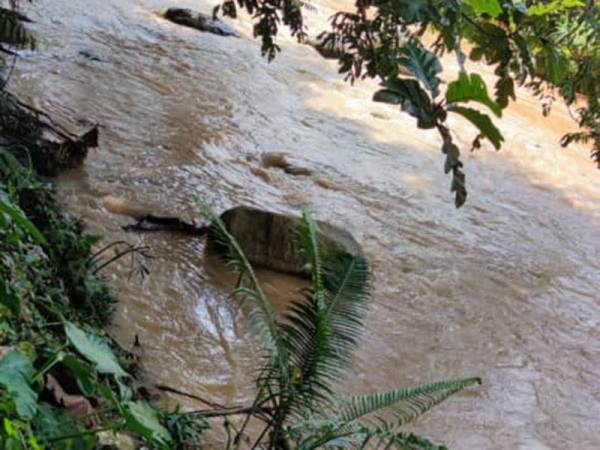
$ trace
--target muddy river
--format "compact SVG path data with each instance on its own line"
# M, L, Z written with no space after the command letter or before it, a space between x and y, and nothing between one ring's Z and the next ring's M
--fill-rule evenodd
M23 54L11 83L11 90L66 124L85 119L102 124L100 148L93 150L83 166L58 178L59 193L72 213L84 217L91 231L104 234L107 241L122 239L150 246L155 258L148 264L152 274L144 281L130 275L126 260L105 272L121 300L111 332L126 346L137 333L145 347L146 369L151 379L225 403L239 403L249 399L257 354L253 339L244 326L244 318L204 259L202 241L165 234L130 235L120 230L132 208L189 218L198 217L198 199L219 211L239 203L292 213L308 203L316 217L348 229L363 246L373 266L377 284L364 338L342 392L361 392L471 375L482 376L484 385L457 395L411 427L456 449L600 449L600 215L600 175L583 147L560 148L558 138L573 126L566 109L557 104L550 118L543 119L538 101L524 91L518 92L519 102L508 110L500 124L507 140L501 152L485 148L470 154L467 149L475 131L467 124L456 120L457 139L462 146L470 196L464 209L454 209L436 134L417 130L413 119L389 106L369 102L375 85L367 82L351 87L338 76L335 63L322 60L314 50L282 35L283 53L271 64L260 56L259 43L252 39L248 18L235 23L242 36L238 39L204 34L163 21L156 13L167 6L188 6L208 12L212 5L203 1L155 0L36 0L28 9L41 42L39 51ZM258 157L264 151L288 151L297 163L313 170L312 176L293 176L276 169L262 171ZM294 295L297 284L283 277L265 275L268 290L279 303ZM309 15L310 34L317 34L337 3L320 1ZM96 54L100 62L85 58L80 51ZM457 70L449 60L446 65L451 77ZM185 407L198 406L182 398Z

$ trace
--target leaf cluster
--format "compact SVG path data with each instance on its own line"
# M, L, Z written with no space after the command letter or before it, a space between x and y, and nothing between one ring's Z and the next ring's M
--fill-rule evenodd
M572 113L581 130L567 135L560 141L565 146L573 142L592 142L592 157L600 165L600 107L598 103L600 84L600 6L593 0L356 0L354 11L335 13L331 19L331 29L322 33L319 38L324 47L342 49L339 59L339 70L350 81L365 77L379 79L384 87L373 95L375 100L399 105L402 110L415 117L418 128L437 129L442 141L441 149L446 159L443 170L452 174L451 190L455 193L455 203L458 208L465 203L467 192L459 148L454 142L446 120L450 112L459 115L474 125L477 132L471 148L479 148L483 140L488 140L496 150L502 146L503 136L487 112L460 104L471 101L483 104L498 118L511 101L516 100L515 85L524 85L533 90L541 99L544 112L548 112L556 93L569 105L575 105L578 95L585 98L584 104ZM266 16L289 25L298 35L302 34L303 21L299 9L290 15L283 2L240 1L236 4L251 13L257 23L261 23ZM458 78L447 87L454 91L444 99L440 94L441 54L455 54L460 67ZM467 59L482 62L494 68L496 82L491 94L479 74L466 72L465 65ZM275 26L257 28L255 34L262 39L263 50L271 59L280 48L273 43L279 28ZM231 1L223 4L225 14L232 10Z

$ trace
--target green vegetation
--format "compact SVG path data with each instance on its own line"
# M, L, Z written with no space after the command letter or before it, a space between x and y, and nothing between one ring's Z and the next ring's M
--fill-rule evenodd
M169 413L151 408L135 383L135 357L118 347L101 329L109 320L115 301L99 273L102 268L124 255L139 249L110 244L94 253L92 248L100 243L100 237L86 234L82 221L66 217L56 201L51 187L38 179L35 172L54 173L82 157L80 149L73 147L51 147L43 139L39 120L20 106L16 98L0 91L0 134L11 147L0 149L0 448L13 450L123 448L145 445L154 449L181 449L198 442L205 425L201 419L191 420L177 412ZM0 41L13 46L35 46L35 40L23 25L24 17L12 10L0 8ZM4 53L13 54L9 49L0 48Z
M277 317L256 276L238 244L217 215L207 211L215 234L227 250L226 260L240 275L232 297L242 302L252 329L262 342L264 351L263 363L256 381L257 394L252 405L225 411L206 410L193 412L194 416L206 418L239 415L244 417L240 424L226 422L227 449L238 449L242 444L253 448L282 449L357 448L442 449L422 437L399 431L400 426L418 417L453 394L470 385L482 382L477 378L450 380L408 388L338 399L332 386L339 383L349 365L354 350L359 343L371 290L371 278L367 263L362 256L353 256L334 249L325 254L319 244L317 226L306 210L299 224L298 239L311 271L312 284L281 318ZM246 430L252 418L260 425L260 431L250 433Z
M526 85L540 96L546 114L557 93L570 107L575 105L578 94L586 98L572 113L581 130L567 135L562 140L563 146L573 142L592 142L592 158L600 165L600 8L594 0L356 0L354 12L338 12L331 18L331 30L320 35L324 46L343 49L339 61L339 71L350 81L365 77L380 79L383 89L375 93L374 100L400 106L402 110L415 117L419 128L437 130L442 140L442 152L445 156L444 172L452 174L451 190L455 193L455 203L458 208L466 201L467 189L459 150L446 123L450 113L458 114L473 124L478 131L471 147L479 148L483 140L487 140L498 150L504 138L488 114L500 117L511 100L515 100L515 85ZM275 41L280 21L301 41L307 36L302 16L302 3L295 0L226 0L214 10L235 18L238 7L247 11L254 19L254 34L262 39L262 52L272 59L280 49ZM440 58L445 53L455 54L461 68L457 80L451 82L445 95L441 93L439 75L442 70ZM497 81L491 94L478 73L468 73L464 63L469 59L493 66ZM488 109L472 108L473 103L483 105ZM434 42L429 46L424 43L431 38Z
M228 262L240 275L233 296L246 311L249 323L262 344L263 358L256 384L256 396L251 405L168 413L152 406L135 381L136 356L120 348L101 328L109 321L115 301L100 274L102 268L135 248L120 251L113 243L95 251L101 238L85 234L83 222L64 216L51 188L36 177L36 168L65 166L49 148L41 147L37 125L5 96L0 97L0 134L22 140L10 149L0 148L0 418L0 447L10 449L65 449L126 448L125 442L153 449L197 449L211 420L222 419L226 449L245 447L270 449L363 448L434 449L445 448L400 428L462 389L482 381L477 378L450 380L342 398L333 386L345 375L360 339L371 294L371 274L363 257L322 251L315 223L306 211L300 223L298 237L311 272L312 285L278 318L245 256L218 216L207 211L215 232L228 252ZM351 81L365 77L380 78L383 87L374 94L374 100L395 105L416 118L418 128L437 130L441 137L445 173L451 173L456 206L464 204L467 194L460 153L446 122L450 112L462 116L479 130L472 147L479 147L485 139L498 150L504 138L493 122L515 97L515 84L526 84L545 99L552 88L571 106L579 93L587 97L587 103L574 113L582 131L564 137L564 143L591 140L594 144L593 156L600 165L600 137L598 93L600 12L594 1L556 0L542 2L459 0L380 1L358 0L354 13L337 13L332 19L332 30L321 37L324 41L344 49L339 68ZM275 41L280 19L302 40L304 33L300 1L228 0L221 5L225 14L235 17L237 6L246 9L256 20L255 33L263 39L262 51L272 58L279 49ZM0 41L13 46L35 47L35 40L23 24L24 18L12 9L0 8ZM456 54L462 69L455 80L442 90L440 55L449 52ZM479 74L465 71L466 58L494 65L498 83L490 90ZM429 49L424 44L426 34L435 40ZM120 444L108 443L118 437Z
M0 280L0 417L0 448L15 449L91 449L99 447L101 431L115 433L123 439L125 431L136 440L160 448L184 448L184 443L192 437L196 442L205 425L200 421L190 421L177 413L169 414L151 408L132 383L135 365L134 356L120 349L100 328L108 321L114 301L97 269L107 262L103 252L92 253L92 247L99 242L99 237L84 234L82 221L67 218L62 214L49 187L36 179L31 170L26 168L5 149L0 149Z

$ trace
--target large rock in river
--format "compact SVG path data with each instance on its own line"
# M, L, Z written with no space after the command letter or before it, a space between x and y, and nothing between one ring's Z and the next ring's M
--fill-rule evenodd
M220 215L221 219L228 231L237 241L250 263L254 266L290 274L305 276L309 274L306 260L298 243L298 228L301 217L276 213L245 206L240 206L229 209ZM174 217L134 214L138 221L122 228L132 231L170 231L198 237L207 235L207 250L209 254L225 255L227 248L221 243L214 224L202 225L186 222ZM349 232L326 222L316 221L322 254L336 250L338 254L364 257L361 247Z
M231 36L240 37L236 30L229 25L222 21L205 14L194 12L192 10L183 8L170 8L161 14L166 19L178 24L196 29L200 31L207 32L223 36Z
M226 211L220 216L229 232L235 237L249 261L255 266L302 276L308 276L308 271L306 261L297 242L298 226L300 217L275 213L244 206L239 206ZM364 257L361 247L349 232L326 222L317 221L320 245L323 252L335 250L351 255ZM211 227L208 232L208 251L220 253L224 250L219 244L215 230Z

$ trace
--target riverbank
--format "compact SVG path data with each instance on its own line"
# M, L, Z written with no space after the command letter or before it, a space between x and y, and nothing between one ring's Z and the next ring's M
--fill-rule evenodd
M110 321L116 301L100 271L110 262L137 249L129 247L124 250L86 232L83 220L67 216L56 198L53 184L39 175L53 173L83 158L68 151L51 152L34 115L14 108L13 98L3 94L0 98L0 127L5 147L0 147L0 385L0 414L4 420L0 432L0 447L16 449L75 449L111 448L123 450L144 445L148 448L181 448L198 443L204 424L177 413L154 408L148 403L153 390L135 377L139 360L139 343L130 351L123 350L103 329Z

